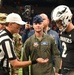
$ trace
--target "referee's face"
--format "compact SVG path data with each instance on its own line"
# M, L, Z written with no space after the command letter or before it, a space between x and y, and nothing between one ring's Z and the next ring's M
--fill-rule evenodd
M21 27L22 26L16 23L10 23L11 32L12 34L15 33L19 32L19 30Z

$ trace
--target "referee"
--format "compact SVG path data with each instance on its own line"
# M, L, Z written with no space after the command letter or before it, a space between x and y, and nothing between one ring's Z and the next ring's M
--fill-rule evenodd
M23 22L19 14L15 13L10 13L6 18L6 28L2 30L0 30L0 74L3 75L9 75L10 67L10 63L14 68L18 68L27 66L32 64L36 64L38 62L39 63L43 63L41 64L49 62L48 61L48 59L38 58L36 60L30 61L23 61L21 62L17 60L14 50L14 43L12 42L15 42L11 39L13 39L13 35L12 37L13 34L18 32L21 26L25 24L24 20Z

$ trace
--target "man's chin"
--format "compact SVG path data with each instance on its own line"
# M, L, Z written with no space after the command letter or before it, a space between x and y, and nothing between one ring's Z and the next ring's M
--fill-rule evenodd
M40 32L42 31L35 31L39 33Z

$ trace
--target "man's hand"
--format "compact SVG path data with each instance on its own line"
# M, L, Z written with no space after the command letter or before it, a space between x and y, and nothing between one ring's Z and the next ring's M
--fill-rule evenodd
M47 58L45 59L41 58L37 58L37 62L43 64L44 63L46 63L50 60Z
M59 75L61 74L55 73L55 75Z

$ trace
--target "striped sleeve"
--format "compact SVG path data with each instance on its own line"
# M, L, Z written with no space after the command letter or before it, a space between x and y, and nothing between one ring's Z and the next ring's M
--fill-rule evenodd
M4 51L6 56L9 60L16 59L16 56L14 50L14 46L12 41L8 39L4 40L6 41L2 41L2 47Z

